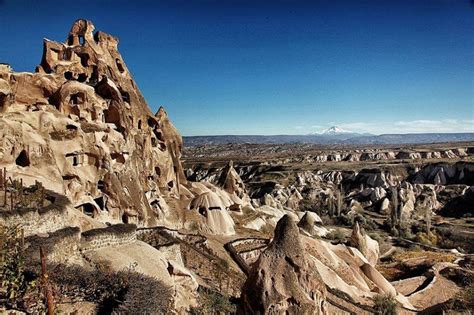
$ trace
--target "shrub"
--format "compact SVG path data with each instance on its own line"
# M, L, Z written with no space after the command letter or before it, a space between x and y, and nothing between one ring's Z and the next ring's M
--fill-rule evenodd
M200 290L199 295L200 306L191 308L190 313L194 315L223 314L236 313L236 306L230 302L229 297L214 291Z
M397 313L398 305L396 301L392 296L388 295L376 295L374 298L374 309L376 312L376 314L385 315L396 315Z
M0 304L8 308L35 311L29 307L33 302L36 311L40 311L44 309L41 296L40 289L35 278L30 276L26 270L26 261L24 241L21 230L17 227L6 227L0 226L0 282L1 286L0 293Z
M438 239L437 235L433 232L426 233L422 232L418 232L416 235L415 240L416 241L422 244L433 246L437 244L438 240Z
M344 231L340 228L335 228L329 233L328 233L326 237L329 239L334 240L340 243L344 241L346 236L345 235Z
M51 279L55 284L58 297L65 296L73 296L77 299L96 302L100 305L99 313L140 314L165 314L170 307L173 300L172 295L172 290L156 279L133 271L130 269L118 272L107 272L100 270L89 271L79 266L72 266L56 265L51 273Z
M260 228L260 232L267 236L272 236L274 232L274 228L271 224L267 223L265 225Z
M453 311L457 314L472 314L470 310L474 310L474 274L470 273L462 276L461 283L463 288L455 297L448 306L448 309Z

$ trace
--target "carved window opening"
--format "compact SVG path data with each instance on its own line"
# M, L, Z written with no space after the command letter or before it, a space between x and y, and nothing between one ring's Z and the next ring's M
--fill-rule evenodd
M164 140L162 132L158 130L154 130L154 133L156 137L159 141L164 142Z
M25 151L27 150L22 150L18 156L15 161L16 165L23 167L26 167L30 166L30 160L27 152Z
M161 175L161 169L158 165L157 167L156 165L155 170L156 175L160 177Z
M67 50L63 50L65 51L62 51L60 57L61 55L61 60L65 60L65 61L69 60L68 54Z
M90 83L95 84L99 81L99 76L98 67L94 65L93 68L93 69L90 79Z
M84 93L80 92L81 93L72 94L70 97L70 104L74 106L76 106L81 105L85 103L85 97Z
M173 181L169 181L167 184L168 188L171 189L174 187L174 182Z
M80 82L86 82L88 77L87 78L87 74L83 73L81 73L80 75L79 73L78 80Z
M71 164L74 167L82 165L84 161L84 157L83 154L73 153L68 153L67 155L66 153L66 158Z
M104 200L103 196L99 197L94 199L94 200L101 210L104 210L105 206Z
M150 127L154 127L158 125L158 122L154 119L151 117L150 116L147 120L148 126Z
M85 40L84 36L79 35L78 37L79 43L80 45L84 45L85 44Z
M97 184L97 189L102 191L103 190L105 189L105 184L103 180L99 180Z
M0 95L0 113L3 110L7 102L7 95L1 94Z
M73 79L73 73L69 71L65 72L64 75L65 79L69 80Z
M95 211L95 207L90 203L85 203L75 208L81 211L85 214L91 217L94 217Z
M81 60L81 65L84 67L88 67L88 65L89 55L87 54L79 54L79 56Z
M112 123L116 124L117 127L120 126L120 115L118 110L115 106L111 106L106 110L104 112L105 123Z
M142 121L140 120L138 120L138 129L141 130L142 126Z
M119 153L111 153L111 158L117 162L123 164L125 163L125 158L123 154Z
M73 180L79 178L76 175L68 174L65 175L63 175L62 178L65 182L66 181Z
M127 215L125 213L124 215L123 213L122 218L123 223L128 224L129 223L129 219Z
M130 103L130 94L127 92L120 91L121 93L122 100L125 102Z
M116 60L116 64L118 69L120 73L124 73L125 71L125 70L120 60L120 59L117 58Z

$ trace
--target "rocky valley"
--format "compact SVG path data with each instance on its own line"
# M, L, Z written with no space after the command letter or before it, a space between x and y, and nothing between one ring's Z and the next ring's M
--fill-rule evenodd
M35 72L15 72L8 64L0 64L0 201L1 267L0 312L19 314L188 314L432 314L468 312L473 309L474 199L474 142L382 145L253 144L243 143L186 146L163 106L156 113L152 112L118 49L118 38L94 28L92 22L82 19L74 22L63 43L44 39L42 59Z

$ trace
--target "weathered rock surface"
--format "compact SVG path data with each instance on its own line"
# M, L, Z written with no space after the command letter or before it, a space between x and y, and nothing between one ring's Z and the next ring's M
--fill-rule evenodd
M242 303L240 312L244 314L254 313L267 314L279 314L283 313L292 314L325 314L325 287L312 262L306 259L303 246L300 240L298 228L293 220L289 216L285 216L278 222L275 232L275 236L273 240L254 265L242 291Z
M349 240L349 245L358 249L364 256L373 267L377 264L380 253L379 246L378 242L373 239L368 235L362 232L358 222L354 226L353 231Z
M101 31L94 33L93 23L85 20L77 20L73 25L65 43L56 42L45 39L42 59L36 73L17 73L3 68L1 72L2 113L0 117L0 167L6 167L9 174L16 178L22 178L27 185L39 180L47 188L67 196L76 208L102 222L133 222L139 225L178 224L175 214L164 211L165 201L153 202L164 194L178 193L179 185L186 182L179 159L181 155L182 142L181 137L170 122L163 108L155 115L151 112L117 49L118 39Z

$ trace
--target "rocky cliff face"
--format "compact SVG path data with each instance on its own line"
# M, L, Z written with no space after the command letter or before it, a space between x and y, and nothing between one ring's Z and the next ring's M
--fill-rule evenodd
M6 167L9 174L23 178L27 184L38 180L50 189L67 196L77 208L100 221L135 223L139 225L153 225L159 222L176 222L162 197L169 194L179 194L180 185L186 183L180 161L182 140L162 107L155 115L151 112L117 49L119 39L100 31L94 33L94 26L90 21L78 20L73 25L64 44L45 39L42 60L35 73L16 73L4 65L0 70L0 140L0 167Z

